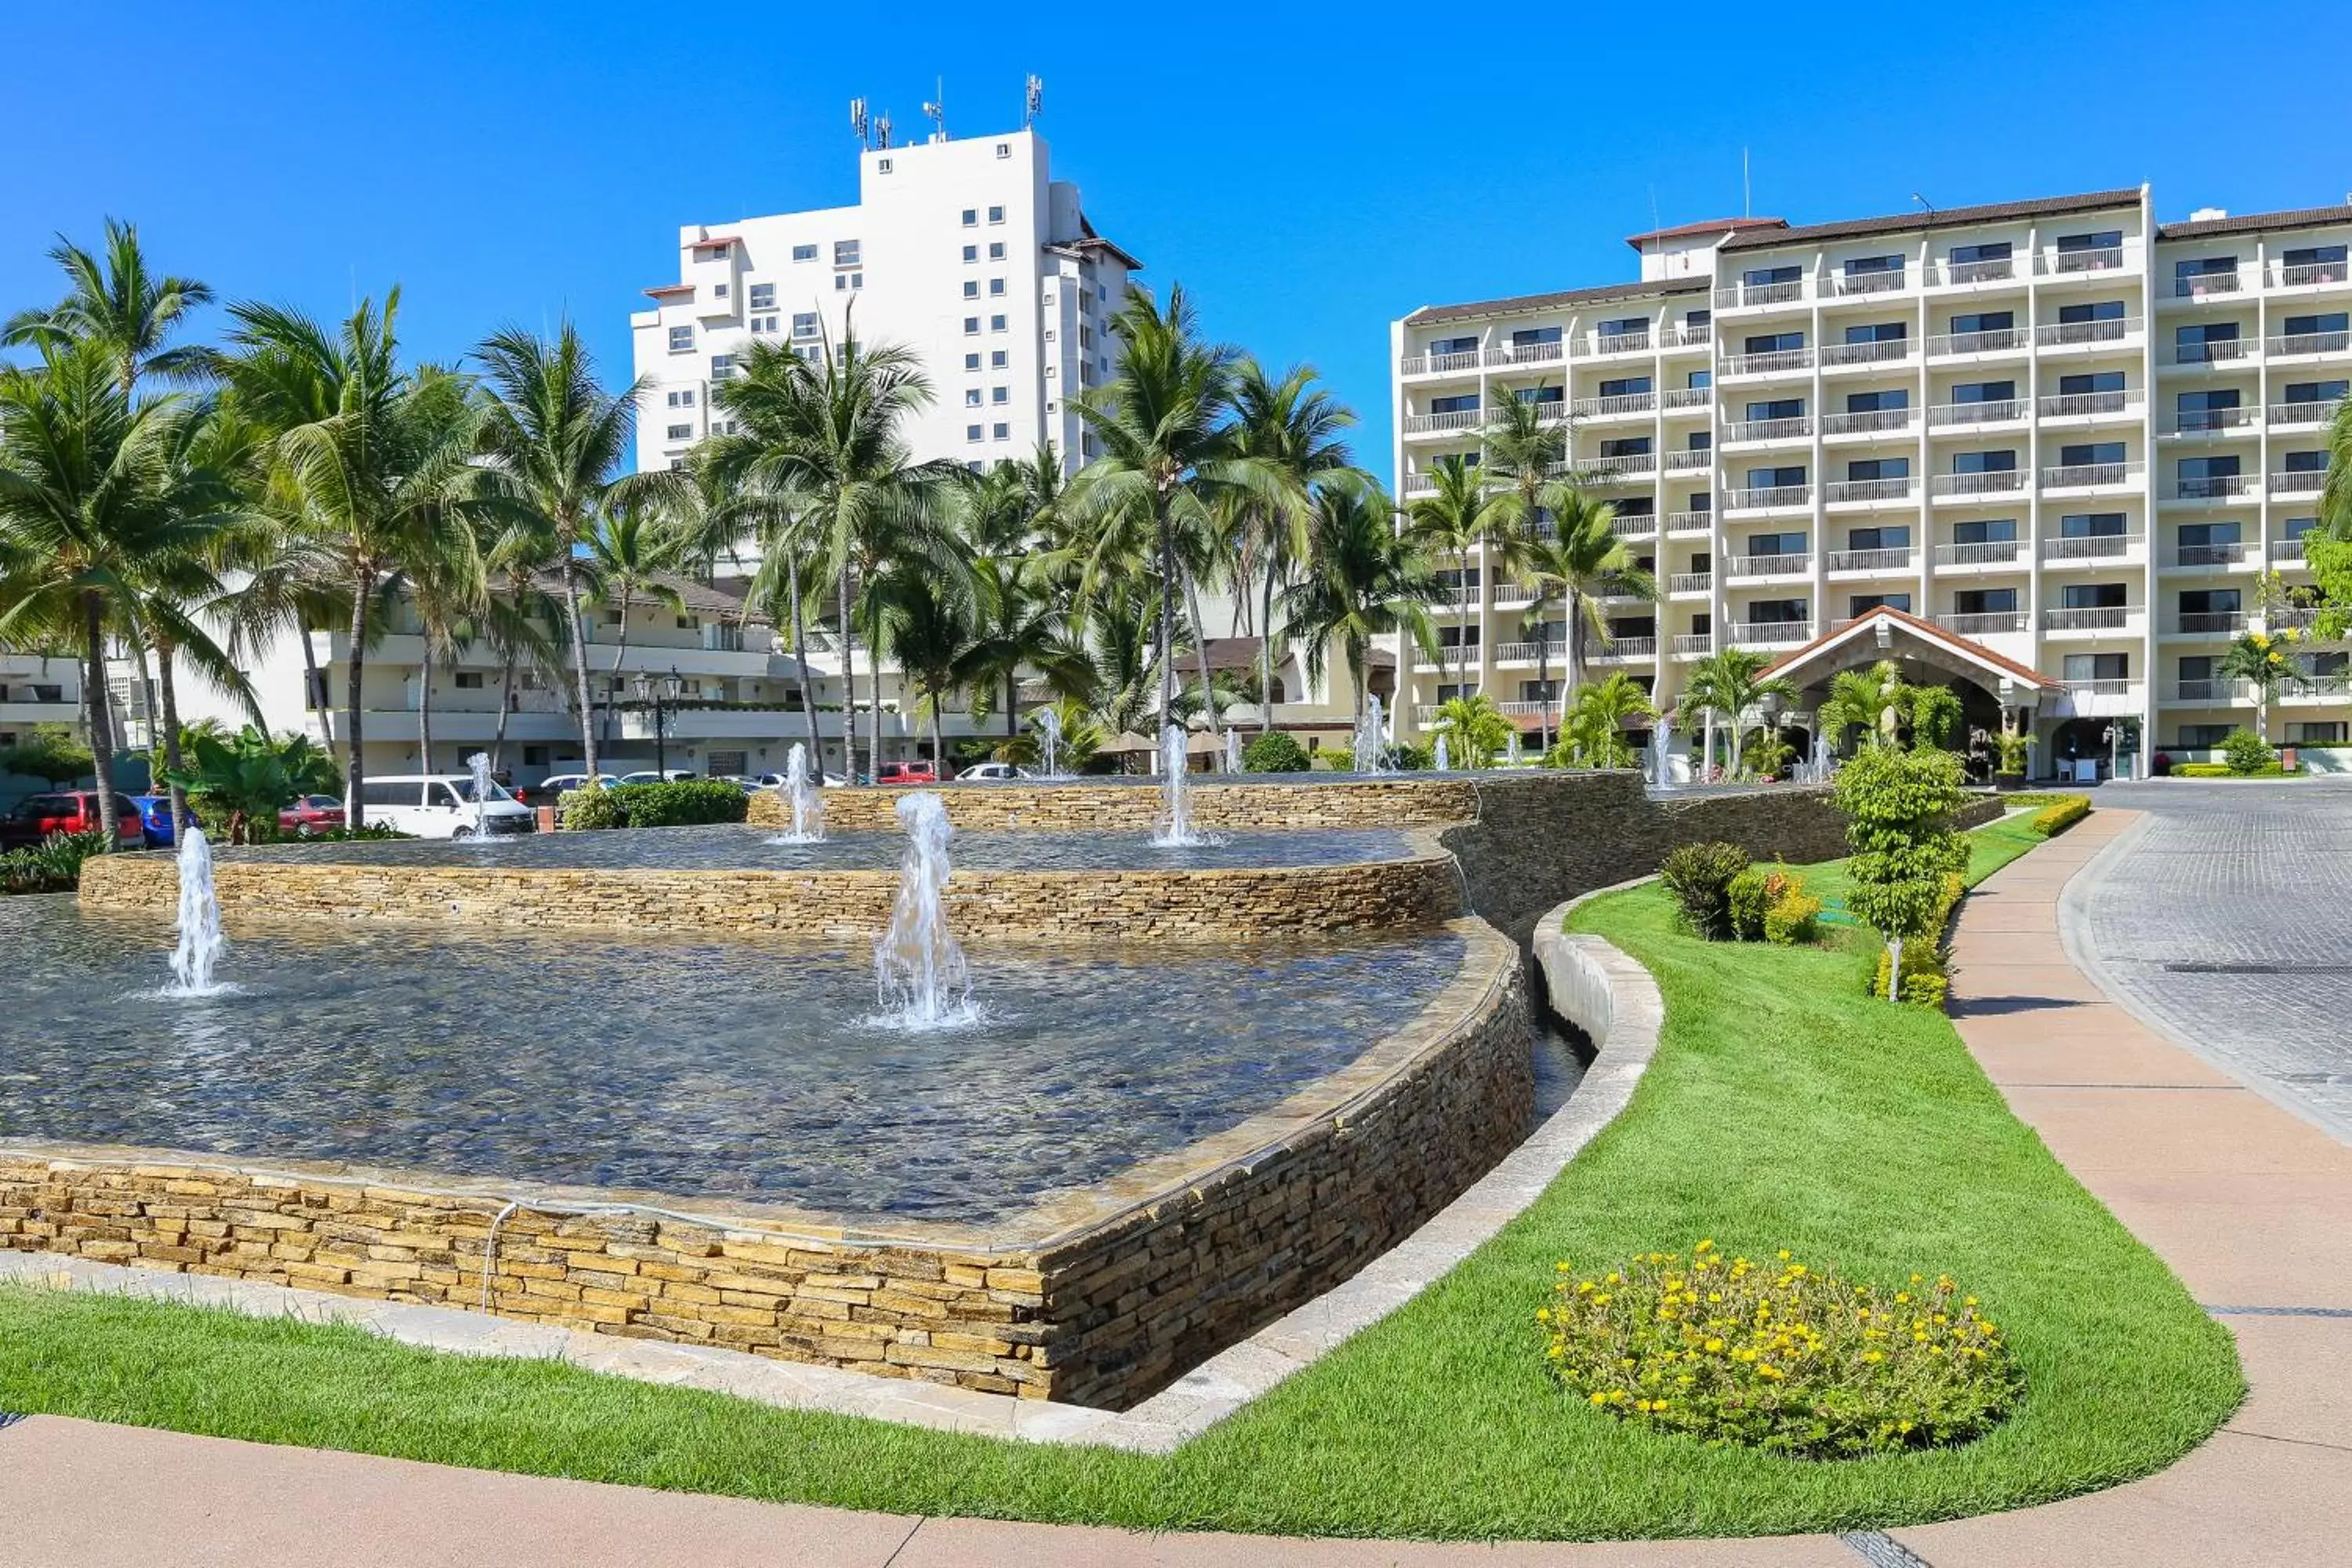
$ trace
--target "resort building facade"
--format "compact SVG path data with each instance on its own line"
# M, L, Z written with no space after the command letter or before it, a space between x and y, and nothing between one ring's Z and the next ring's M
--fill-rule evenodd
M1659 600L1607 602L1610 636L1584 647L1592 677L1622 669L1671 702L1690 663L1729 647L1765 651L1811 696L1836 669L1889 656L1960 688L1971 728L2030 732L2037 773L2085 762L2143 773L2156 751L2200 756L2254 716L2252 693L2218 676L2231 638L2309 619L2293 602L2326 469L2326 424L2352 376L2352 205L2159 225L2145 188L1801 226L1775 218L1722 219L1635 236L1637 282L1418 310L1392 324L1395 489L1403 505L1431 492L1439 458L1476 455L1488 413L1508 397L1543 404L1570 435L1570 468L1616 510L1616 529L1659 581ZM1483 689L1525 721L1557 700L1566 628L1557 606L1535 619L1527 585L1487 575L1475 550L1441 620L1445 662L1410 649L1408 725L1461 689ZM2307 681L2283 689L2273 740L2343 741L2352 710L2341 650L2305 649Z

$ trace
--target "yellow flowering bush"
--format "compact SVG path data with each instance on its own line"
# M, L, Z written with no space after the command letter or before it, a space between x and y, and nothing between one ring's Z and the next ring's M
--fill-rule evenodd
M2021 1393L2022 1380L1992 1320L1949 1277L1915 1275L1894 1290L1814 1271L1784 1250L1769 1262L1727 1256L1702 1239L1688 1257L1652 1252L1604 1271L1585 1275L1559 1262L1552 1300L1536 1314L1548 1334L1549 1364L1569 1391L1599 1411L1715 1445L1742 1445L1798 1458L1834 1459L1958 1443L1978 1436L2001 1418Z

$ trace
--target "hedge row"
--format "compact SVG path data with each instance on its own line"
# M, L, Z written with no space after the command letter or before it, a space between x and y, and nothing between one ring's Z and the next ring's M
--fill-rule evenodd
M2055 837L2088 816L2092 806L2087 797L2077 795L2060 796L2031 819L2030 826L2043 838Z
M749 796L738 784L720 780L695 780L589 788L565 792L557 802L561 825L567 831L742 823L748 816Z

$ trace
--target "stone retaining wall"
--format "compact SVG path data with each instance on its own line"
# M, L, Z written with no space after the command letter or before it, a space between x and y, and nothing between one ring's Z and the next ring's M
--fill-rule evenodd
M26 1144L0 1149L0 1248L62 1253L123 1264L475 1309L481 1302L488 1256L491 1308L499 1314L636 1337L707 1344L964 1387L1117 1409L1147 1395L1196 1362L1348 1277L1463 1191L1524 1136L1534 1107L1527 1006L1515 951L1490 929L1467 920L1454 926L1469 945L1462 973L1408 1026L1351 1065L1230 1131L1139 1166L1106 1185L1052 1200L992 1235L926 1225L865 1233L821 1216L752 1206L712 1214L689 1202L307 1164L264 1170L200 1155ZM565 1215L552 1211L620 1203L634 1212ZM538 1205L497 1217L510 1197Z
M887 927L899 879L897 871L562 870L224 860L215 867L215 889L228 918L426 921L512 928L661 931L695 934L771 932L832 939L875 935ZM1138 869L1032 872L958 869L947 892L950 919L962 933L985 940L1205 942L1402 927L1447 921L1462 912L1462 881L1451 857L1433 849L1407 859L1345 865L1158 871ZM177 872L172 857L159 853L101 858L84 868L79 898L85 908L137 911L169 920L176 910Z
M1368 779L1288 777L1282 783L1204 775L1190 792L1192 819L1197 826L1216 830L1410 827L1454 823L1476 815L1475 789L1469 776L1402 775ZM938 788L953 826L961 830L1106 831L1149 832L1161 811L1160 791L1155 783L1074 782L1050 784L950 784ZM825 789L823 798L827 827L836 831L897 831L896 803L908 791L894 787ZM788 826L788 812L774 790L752 795L748 820L754 826Z

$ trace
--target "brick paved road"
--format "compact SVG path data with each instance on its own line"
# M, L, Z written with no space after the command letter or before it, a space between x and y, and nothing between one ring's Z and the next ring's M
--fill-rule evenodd
M2352 1142L2352 780L2272 784L2150 783L2104 785L2095 797L2100 805L2137 807L2149 813L2140 835L2070 900L2070 936L2106 984L2221 1067Z

